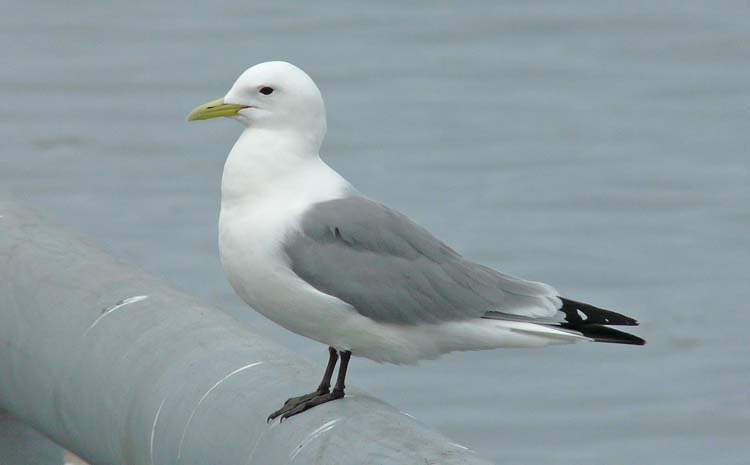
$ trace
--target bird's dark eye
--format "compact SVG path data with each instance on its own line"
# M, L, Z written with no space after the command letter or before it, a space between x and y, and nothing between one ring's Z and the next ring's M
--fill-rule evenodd
M270 87L264 87L260 89L260 93L261 93L265 95L271 95L269 94L273 93L274 89Z

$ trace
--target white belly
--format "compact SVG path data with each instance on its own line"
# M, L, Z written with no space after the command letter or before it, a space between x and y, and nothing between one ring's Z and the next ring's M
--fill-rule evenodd
M415 339L415 331L394 325L381 324L359 314L348 304L335 297L322 293L298 277L290 268L283 250L282 239L299 215L298 211L265 202L261 205L222 208L219 226L219 243L223 267L232 286L241 298L258 312L289 330L340 350L350 350L355 355L393 363L413 363L418 359L435 357L441 352L428 337Z
M268 223L268 215L261 219L257 215L244 213L240 218L223 210L221 215L219 243L223 267L232 286L242 299L257 311L278 324L296 333L333 346L337 345L335 328L352 316L353 310L338 299L319 292L297 277L287 265L280 241L286 225Z

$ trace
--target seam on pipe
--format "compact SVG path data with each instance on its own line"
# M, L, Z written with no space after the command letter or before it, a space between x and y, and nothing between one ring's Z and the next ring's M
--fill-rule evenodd
M209 394L225 381L236 374L253 367L261 364L264 362L254 362L256 363L249 364L235 370L228 374L218 381L201 397L189 416L184 428L178 447L178 452L177 459L181 459L181 452L184 441L193 417L202 403L208 396Z
M110 314L116 310L129 304L138 302L146 299L150 296L144 295L140 295L125 299L119 302L113 306L108 308L98 317L94 321L86 330L83 336L85 337L91 329L93 329L102 319Z
M292 462L302 450L314 440L318 437L324 433L329 431L335 427L338 422L342 420L342 418L337 418L322 425L309 434L294 450L290 455L290 462Z
M167 398L164 398L161 402L156 413L153 423L150 436L150 461L151 465L154 465L154 448L155 434L158 420L163 406Z
M399 413L411 419L416 420L417 420L414 416L404 411L399 410Z

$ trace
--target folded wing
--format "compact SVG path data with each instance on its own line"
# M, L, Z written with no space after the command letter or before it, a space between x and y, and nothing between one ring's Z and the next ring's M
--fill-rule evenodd
M435 323L481 318L491 311L511 317L520 317L551 322L564 319L561 300L553 288L545 284L524 280L503 274L465 259L426 230L399 213L360 195L352 196L316 204L302 215L300 227L285 238L284 247L292 268L298 276L319 290L347 302L361 314L379 322L403 324Z

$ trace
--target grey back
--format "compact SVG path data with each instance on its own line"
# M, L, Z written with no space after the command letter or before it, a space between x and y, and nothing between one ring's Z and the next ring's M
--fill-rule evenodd
M481 317L489 311L530 318L549 318L554 316L559 303L554 289L546 285L509 276L465 259L426 230L398 212L358 194L316 204L303 215L300 227L285 238L284 247L294 273L317 289L349 303L361 314L381 323L414 324L464 320Z

